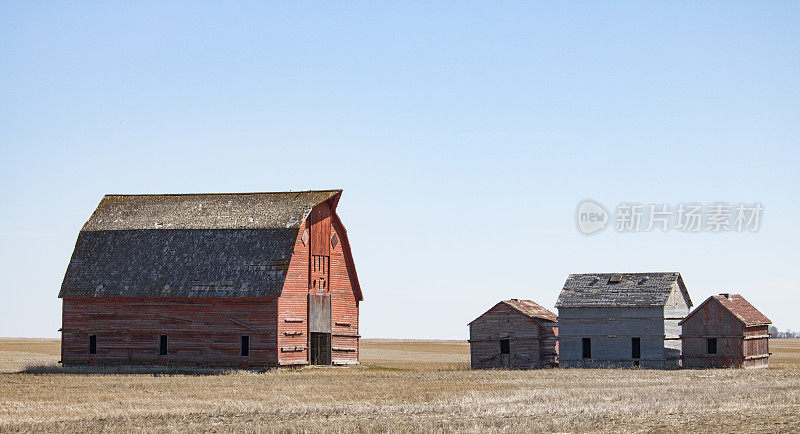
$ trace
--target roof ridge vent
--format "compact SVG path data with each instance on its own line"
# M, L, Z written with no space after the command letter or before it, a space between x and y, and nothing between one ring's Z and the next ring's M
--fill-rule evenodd
M730 293L720 293L719 295L724 297L730 300L732 298Z
M645 283L650 279L649 276L643 276L641 280L638 282L640 285Z
M622 274L612 274L609 278L608 283L620 283L622 280Z

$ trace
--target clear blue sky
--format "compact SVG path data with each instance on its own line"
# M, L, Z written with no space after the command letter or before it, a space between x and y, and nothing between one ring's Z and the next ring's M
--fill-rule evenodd
M5 2L0 10L0 336L58 336L60 304L57 294L79 230L104 193L230 192L344 188L338 211L348 228L363 290L361 334L365 337L466 338L468 322L502 298L530 298L551 309L568 273L608 271L681 271L696 304L720 290L740 292L782 328L800 329L800 278L797 274L800 239L800 5L796 2L394 2L167 2ZM616 203L760 202L765 209L759 233L603 233L587 237L575 230L575 207L587 197L613 208Z

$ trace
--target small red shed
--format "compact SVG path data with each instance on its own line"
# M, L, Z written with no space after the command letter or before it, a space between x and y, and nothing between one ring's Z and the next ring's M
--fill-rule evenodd
M710 297L681 321L682 331L681 337L683 366L691 368L724 367L742 367L751 368L768 366L769 352L769 338L768 327L772 322L739 294L721 294Z
M314 364L357 364L359 359L359 306L362 296L347 235L336 209L342 190L266 193L133 195L105 195L79 234L59 295L63 302L61 361L65 364L147 364L221 366L280 366Z
M558 348L557 337L558 333L557 316L531 300L510 299L500 302L470 323L470 339L471 365L472 369L497 368L536 368L556 365L558 356Z

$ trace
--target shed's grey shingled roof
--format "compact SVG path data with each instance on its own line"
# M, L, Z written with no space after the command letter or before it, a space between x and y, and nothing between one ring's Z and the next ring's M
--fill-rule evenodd
M599 307L664 307L672 290L677 287L685 296L690 307L691 302L680 274L676 272L653 272L649 273L607 273L571 274L567 279L556 303L556 308ZM615 275L621 276L622 280L618 283L611 283L610 278Z
M271 297L280 295L299 229L313 207L340 194L340 190L283 193L205 194L171 195L106 195L80 233L58 297Z

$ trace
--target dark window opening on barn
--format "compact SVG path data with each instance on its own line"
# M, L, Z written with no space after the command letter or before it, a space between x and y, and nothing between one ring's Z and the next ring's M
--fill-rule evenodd
M241 336L241 354L239 354L243 357L248 357L250 354L250 341L249 336Z
M710 355L717 354L717 339L715 338L710 338L708 339L707 340L707 353Z
M509 339L501 339L500 342L500 350L501 354L510 354L510 343Z
M168 345L167 335L160 335L159 344L159 355L167 355L168 347L167 343Z
M632 348L632 357L633 359L637 359L641 358L641 338L639 337L633 337L631 338Z
M90 335L89 338L89 354L96 354L97 352L97 336L95 335Z
M591 359L591 339L589 338L583 338L582 341L582 358L587 359Z

